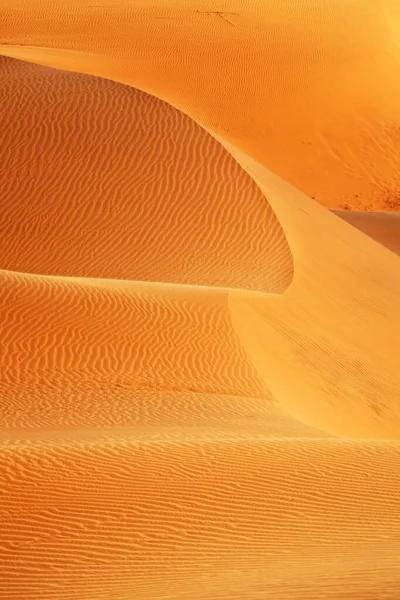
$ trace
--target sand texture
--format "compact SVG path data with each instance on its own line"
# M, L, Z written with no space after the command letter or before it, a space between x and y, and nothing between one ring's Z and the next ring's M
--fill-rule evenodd
M398 152L400 138L400 12L395 0L264 1L224 0L217 8L191 0L105 1L0 0L0 599L7 600L399 600L400 583L400 221Z

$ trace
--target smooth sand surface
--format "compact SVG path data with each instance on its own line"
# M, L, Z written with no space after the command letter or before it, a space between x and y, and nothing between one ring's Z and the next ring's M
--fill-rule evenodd
M400 371L398 367L400 327L400 260L394 245L397 217L337 215L323 207L396 208L399 63L398 18L395 2L264 3L224 2L216 11L188 0L151 5L123 2L95 3L18 0L11 6L0 0L1 87L1 267L0 598L22 600L183 600L196 599L398 600L400 585Z
M335 213L343 219L369 236L399 255L400 253L400 213L356 211L335 211Z

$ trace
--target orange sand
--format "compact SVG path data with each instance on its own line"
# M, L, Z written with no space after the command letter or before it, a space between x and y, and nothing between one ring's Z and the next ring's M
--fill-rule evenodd
M0 171L0 187L4 192L0 201L0 268L42 274L157 281L245 288L263 291L282 292L290 283L293 273L291 253L280 225L257 185L216 141L191 119L160 100L130 87L91 77L57 71L0 57L0 71L4 80L0 110L0 145L4 153L3 167Z
M161 1L151 7L126 1L93 3L18 0L12 5L0 0L1 88L1 277L0 598L20 600L236 600L399 599L400 371L398 367L400 324L400 289L397 215L334 214L293 187L293 183L328 207L396 208L399 69L399 16L394 2L305 1L301 3L223 1L217 14L191 0ZM12 57L84 74L55 71L16 61Z
M158 0L153 3L125 0L65 1L0 0L3 26L0 31L1 54L77 71L85 72L130 84L162 98L192 116L195 120L241 148L271 170L330 208L399 210L400 175L398 171L400 67L400 18L397 0L308 0L293 2L270 0L222 0L215 6L202 0Z
M335 211L337 215L362 231L397 254L400 254L400 215L396 213L370 212L350 211Z

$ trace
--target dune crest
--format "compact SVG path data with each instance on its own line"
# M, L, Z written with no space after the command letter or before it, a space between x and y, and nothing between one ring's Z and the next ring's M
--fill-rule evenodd
M52 70L1 57L0 72L4 80L0 95L0 143L3 155L0 183L3 193L0 200L0 268L40 274L151 281L223 287L237 287L278 293L285 290L293 276L292 257L282 229L260 190L225 149L190 118L158 99L133 88L88 76Z
M397 7L391 0L368 0L362 4L353 0L329 0L328 4L314 0L291 3L269 0L261 4L244 0L232 0L215 9L197 2L160 0L154 5L135 4L125 1L87 5L70 0L61 4L43 0L39 8L32 0L20 0L11 7L6 0L1 0L0 9L7 27L0 34L0 54L70 70L89 73L129 84L164 99L255 158L259 162L329 208L399 210L398 190L400 185L397 150L399 142L400 49L396 42Z
M283 296L267 297L246 292L230 293L230 306L234 321L243 343L275 397L297 417L314 426L338 436L385 439L400 439L400 411L399 404L400 376L397 366L397 352L400 329L400 312L398 301L400 292L399 257L355 230L259 165L255 161L232 148L234 155L255 179L268 198L283 226L293 253L295 272L294 280ZM314 224L318 222L327 234L321 236Z

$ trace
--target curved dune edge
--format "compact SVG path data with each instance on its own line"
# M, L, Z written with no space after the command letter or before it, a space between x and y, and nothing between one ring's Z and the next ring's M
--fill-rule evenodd
M367 6L344 0L330 0L329 6L309 0L298 3L266 2L261 5L247 0L231 0L223 6L214 8L192 0L160 0L150 5L123 1L88 4L71 0L61 3L42 0L40 7L31 0L16 0L11 7L7 0L0 0L0 9L5 25L0 34L0 53L118 80L162 97L252 156L259 162L329 208L342 208L398 210L398 155L400 114L397 99L400 92L400 47L398 43L398 6L391 0L367 0Z
M0 76L3 82L0 94L0 190L0 268L13 271L65 276L150 281L220 287L233 287L280 293L288 287L293 277L292 257L281 227L260 189L222 146L189 117L157 98L128 86L92 76L45 68L0 56Z
M157 397L140 397L136 414L124 380L109 381L124 386L111 398L118 401L114 408L100 390L87 415L82 414L82 403L88 401L84 375L95 369L103 386L111 366L124 367L124 352L114 353L115 344L133 354L136 341L129 330L134 318L142 335L147 318L152 325L155 315L181 334L181 348L191 344L189 332L197 331L195 357L201 355L202 344L222 326L222 342L228 340L229 352L219 353L223 361L234 356L233 378L225 367L223 380L244 387L259 382L263 404L269 399L251 361L257 365L262 376L281 386L265 370L265 359L273 358L275 340L280 357L289 355L284 338L297 332L292 313L307 319L302 329L321 340L311 303L345 319L334 324L354 343L350 320L362 329L368 309L380 323L380 349L386 354L389 327L397 328L396 312L391 302L397 290L393 277L396 257L309 201L245 156L235 153L267 190L289 236L296 263L296 277L284 297L238 292L201 291L201 301L189 297L191 289L173 290L160 286L154 295L141 283L133 295L103 290L103 282L72 282L5 273L9 294L10 334L16 353L31 359L32 374L39 379L43 369L80 363L65 379L76 383L78 390L66 390L66 405L55 405L54 376L38 383L49 387L35 413L39 443L24 428L30 415L13 410L12 402L19 399L21 409L27 396L38 384L18 375L5 397L18 427L5 451L0 453L1 471L6 490L0 506L2 593L9 600L58 599L122 600L211 599L248 600L289 597L298 600L348 600L374 600L384 593L387 599L397 600L400 583L398 569L399 509L399 444L367 441L315 439L275 441L270 439L239 440L233 435L235 414L221 414L229 420L230 434L224 434L219 421L219 438L194 432L198 440L168 437L176 415L167 415L162 402L172 399L162 390ZM180 372L174 368L174 345L167 332L163 342L169 352L159 353L159 340L144 340L143 347L154 350L150 365L165 357L161 379L178 378L180 385L193 369L192 361ZM92 445L85 431L73 444L52 429L59 418L68 426L82 421L127 427L118 434L99 430ZM155 422L167 424L165 435L135 442L137 431L131 421L147 422L149 410ZM177 410L193 402L201 423L203 407L214 400L214 395L183 390ZM261 420L263 408L259 400L249 401L229 401L243 425L247 414ZM284 328L273 339L267 316L281 301L286 303ZM261 333L261 348L254 350L245 335L248 324ZM196 361L198 380L204 389L209 364ZM78 291L92 286L93 305ZM244 376L236 361L239 354L251 377ZM126 406L128 422L121 423L118 408ZM50 344L62 333L70 344L56 344ZM385 424L377 422L374 433L381 435ZM90 355L84 350L88 339L94 342ZM214 344L204 348L208 362ZM218 374L214 352L211 374ZM389 287L389 300L378 297ZM228 390L214 379L215 390ZM301 424L303 437L314 437ZM338 308L328 293L339 296ZM362 421L363 433L373 426ZM236 329L251 360L245 356ZM347 320L345 310L347 298L350 302ZM52 431L43 432L47 421ZM125 318L117 323L120 310ZM268 334L272 346L265 347ZM43 437L50 437L47 449ZM38 337L30 334L36 326ZM337 247L329 245L337 237Z
M113 281L41 276L0 271L2 322L2 339L7 352L2 361L0 417L3 425L0 440L10 450L30 447L73 446L114 443L122 444L125 436L131 443L162 443L253 440L319 439L322 433L289 417L267 390L244 352L230 320L228 301L229 290L158 283Z
M229 298L233 322L243 344L272 394L299 419L313 426L339 436L392 439L400 438L400 375L396 366L397 338L400 324L398 302L400 283L397 276L398 258L306 197L202 124L230 152L253 178L267 197L286 235L294 259L294 280L284 296L268 298L244 292L230 293ZM65 66L56 62L57 54L48 54L41 48L40 62L47 61L53 66ZM29 54L29 48L23 48L26 58Z
M277 220L258 187L226 150L189 117L153 96L105 79L42 67L36 64L1 57L0 72L3 82L0 98L0 142L3 167L0 171L0 186L3 190L0 208L0 267L13 271L70 276L173 282L198 285L227 286L281 294L290 284L293 274L291 254ZM400 221L395 213L377 213L354 211L333 211L393 251L400 253ZM169 252L158 252L161 240ZM96 181L90 179L95 169ZM251 245L248 234L251 229Z
M3 343L8 349L2 371L0 476L3 491L0 509L0 595L12 600L139 599L209 600L210 595L230 600L290 596L297 600L327 598L374 598L384 586L386 597L394 600L398 593L398 522L392 518L400 509L400 444L334 439L294 419L270 396L242 349L230 319L227 290L151 283L46 277L1 271Z
M400 438L399 372L396 366L400 317L398 302L400 289L398 257L349 226L237 150L229 147L233 154L255 179L268 198L284 229L294 256L295 274L292 284L283 296L266 298L242 292L230 293L230 306L234 323L245 347L275 397L296 417L325 431L341 436L384 439Z

